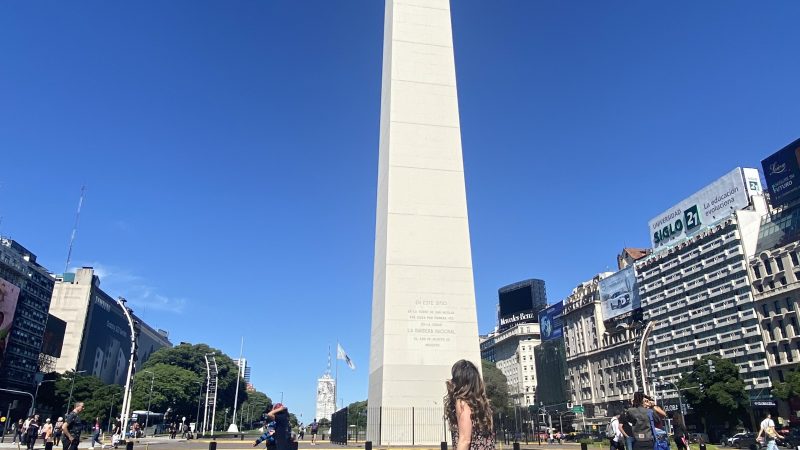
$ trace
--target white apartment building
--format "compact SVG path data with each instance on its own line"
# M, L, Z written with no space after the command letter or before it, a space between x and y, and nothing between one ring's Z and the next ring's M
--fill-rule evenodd
M754 200L755 210L740 210L722 221L636 263L644 320L655 322L652 334L648 337L647 363L650 372L648 382L663 380L676 383L681 375L688 372L695 360L707 355L716 355L730 360L738 365L751 397L756 397L761 392L768 392L771 386L767 359L748 270L748 263L755 253L760 221L766 210L762 197L756 196ZM677 394L673 388L662 385L659 389L659 395L668 398L670 409L677 409Z
M507 377L509 395L515 405L525 406L534 404L537 384L534 348L541 343L540 327L538 323L519 323L503 331L496 331L480 337L481 357L496 364L497 368Z

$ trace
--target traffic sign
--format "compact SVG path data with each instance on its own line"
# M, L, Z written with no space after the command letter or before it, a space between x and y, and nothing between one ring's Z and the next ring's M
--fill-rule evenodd
M582 406L573 406L572 408L572 412L575 413L584 413L584 407Z

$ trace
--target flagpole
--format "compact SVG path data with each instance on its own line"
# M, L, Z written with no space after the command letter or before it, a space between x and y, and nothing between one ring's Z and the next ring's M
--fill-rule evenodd
M337 352L336 363L335 376L334 397L334 411L336 411L336 404L338 400L338 369L339 351L340 345L337 338Z

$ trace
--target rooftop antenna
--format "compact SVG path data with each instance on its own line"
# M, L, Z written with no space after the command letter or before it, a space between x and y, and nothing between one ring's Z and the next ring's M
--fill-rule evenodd
M74 225L71 236L69 244L68 253L65 266L64 273L67 273L71 259L71 257L74 241L76 237L80 214L85 193L85 185L82 185L81 190L80 198L75 219Z
M325 375L330 375L331 371L331 352L330 345L328 345L328 350L327 367L325 373Z

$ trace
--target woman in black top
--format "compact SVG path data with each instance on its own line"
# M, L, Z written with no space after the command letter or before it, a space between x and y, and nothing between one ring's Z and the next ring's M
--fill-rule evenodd
M684 418L682 414L676 412L673 416L673 436L676 446L678 450L688 450L688 431L686 427Z

